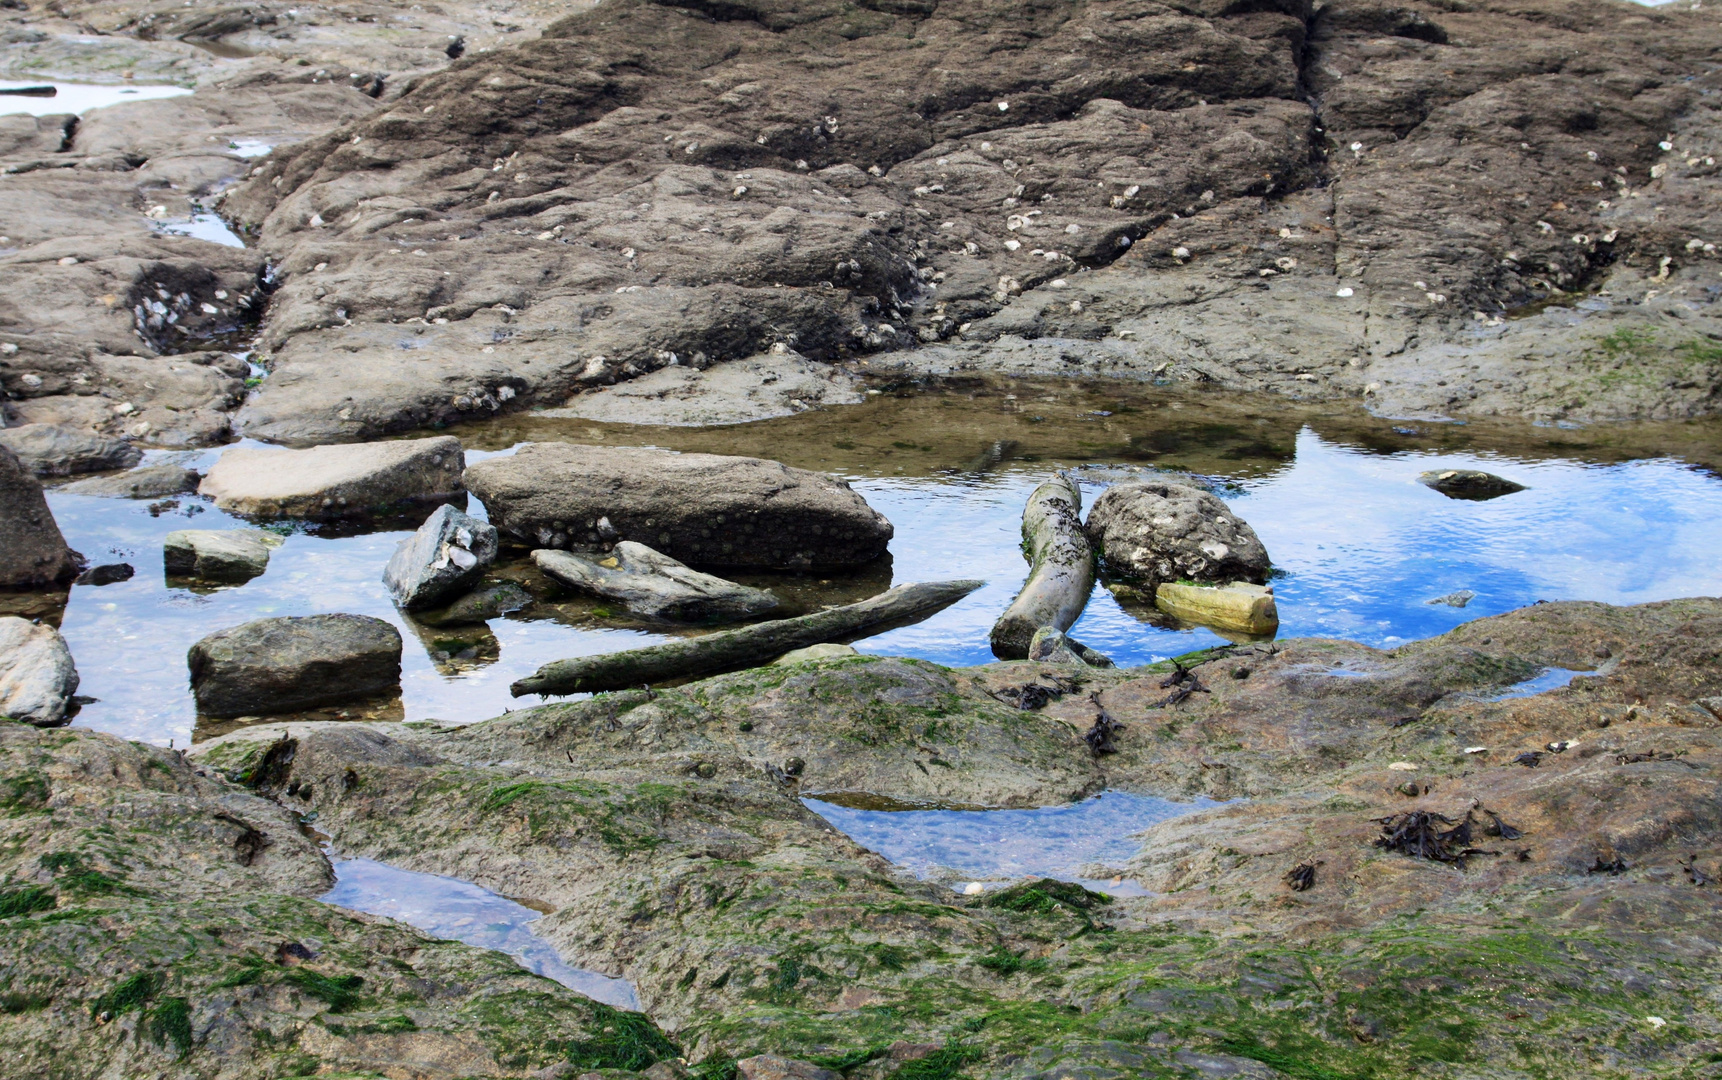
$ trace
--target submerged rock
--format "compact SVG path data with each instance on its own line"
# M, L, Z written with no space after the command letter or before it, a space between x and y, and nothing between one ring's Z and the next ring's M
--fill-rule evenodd
M864 564L884 553L893 526L842 480L764 459L558 443L534 443L522 447L515 455L485 459L466 470L466 484L484 503L495 526L535 548L600 548L625 539L640 542L674 559L700 567L836 568Z
M273 550L284 542L284 538L276 533L260 530L179 530L169 533L164 539L164 572L171 577L191 577L213 582L242 583L265 573Z
M1174 581L1221 582L1235 580L1263 583L1271 567L1268 554L1251 527L1217 497L1188 484L1159 480L1110 487L1094 502L1085 526L1100 553L1104 568L1112 576L1140 581L1148 586Z
M627 610L645 616L683 622L712 623L736 621L777 608L779 600L769 592L745 586L695 570L642 544L621 540L608 556L590 558L552 549L538 549L532 553L533 560L548 576L583 591L620 602Z
M1428 600L1426 603L1432 605L1442 605L1457 608L1465 608L1477 595L1476 591L1464 589Z
M135 575L135 568L129 564L123 563L106 564L88 567L75 581L76 585L102 586L128 580Z
M497 534L496 528L447 504L438 507L413 535L400 543L384 569L383 581L402 610L414 611L430 607L468 590L496 560Z
M200 483L199 493L213 498L220 509L239 515L258 518L294 518L310 520L366 519L400 513L418 504L453 500L461 494L464 456L459 440L447 435L423 439L327 446L301 450L278 450L241 447L227 450Z
M163 465L138 468L111 476L94 477L64 485L56 489L57 493L110 497L153 499L196 491L200 478L198 472L173 465Z
M481 623L508 613L522 609L534 603L534 597L516 582L503 581L468 592L440 610L416 613L419 620L433 626Z
M201 714L216 717L280 713L354 701L399 691L402 639L395 627L376 618L349 614L259 619L213 633L194 644L188 654L191 685Z
M81 557L68 547L48 507L40 483L10 450L0 445L0 589L38 589L64 585L80 573Z
M1425 471L1419 475L1418 482L1451 498L1472 501L1484 501L1524 490L1525 486L1491 473L1477 470L1460 470L1448 469Z
M142 458L142 451L127 441L90 432L35 422L13 428L0 428L0 444L13 452L37 476L61 476L82 473L132 468Z
M43 726L54 726L65 722L72 695L76 693L80 681L69 649L61 635L52 627L11 616L0 616L0 717Z
M1077 641L1055 627L1046 626L1038 629L1032 636L1027 648L1026 659L1033 661L1111 668L1115 663L1107 656Z

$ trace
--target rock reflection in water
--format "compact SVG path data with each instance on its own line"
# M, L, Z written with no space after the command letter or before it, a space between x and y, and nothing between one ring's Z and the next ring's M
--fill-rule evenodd
M1166 820L1221 804L1203 797L1186 803L1113 791L1070 805L1025 809L913 808L869 795L844 793L804 798L803 803L852 839L920 876L950 877L949 870L983 880L1013 879L1028 875L1074 881L1117 895L1141 895L1141 888L1130 883L1084 876L1126 862L1139 848L1132 836Z
M334 862L337 885L320 899L324 902L397 920L436 936L506 953L530 971L552 979L595 1000L623 1009L637 1010L640 1004L632 987L625 979L613 979L566 964L549 943L533 934L528 927L541 913L470 883L436 875L406 871L368 859L354 858Z

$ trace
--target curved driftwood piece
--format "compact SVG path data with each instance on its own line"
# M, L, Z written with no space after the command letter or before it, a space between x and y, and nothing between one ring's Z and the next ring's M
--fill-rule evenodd
M1083 611L1095 581L1095 561L1092 546L1081 524L1081 492L1069 478L1062 474L1038 486L1030 496L1024 509L1022 533L1032 569L1023 589L991 629L991 648L999 659L1025 659L1035 631L1045 626L1064 631L1074 624Z
M609 654L558 661L542 666L534 675L511 684L511 693L516 697L531 693L556 695L617 690L732 671L765 664L792 650L824 642L853 640L886 627L924 618L958 601L985 583L975 579L900 585L867 600L789 619L777 620L650 647Z
M534 563L549 576L576 589L619 602L629 610L650 617L683 622L732 622L756 616L778 606L779 600L769 592L745 586L695 570L643 544L625 540L616 544L611 554L590 556L551 549L539 549L532 552Z

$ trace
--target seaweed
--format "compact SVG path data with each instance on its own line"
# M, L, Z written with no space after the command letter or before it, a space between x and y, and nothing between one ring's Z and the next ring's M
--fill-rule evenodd
M151 1036L164 1047L171 1043L180 1057L184 1057L192 1047L193 1037L190 1022L190 1008L187 999L180 997L167 997L158 1002L148 1015L148 1029Z
M286 969L281 981L294 986L304 993L325 1003L329 1012L340 1014L358 1002L364 979L359 975L328 976L300 967Z
M1474 816L1469 810L1460 822L1431 811L1413 811L1376 820L1382 827L1381 835L1374 841L1375 846L1430 860L1463 866L1471 855L1498 855L1499 852L1472 847Z
M25 885L15 889L0 891L0 918L29 914L54 908L56 904L55 893L39 885Z
M1284 875L1284 881L1292 891L1306 891L1312 887L1315 882L1315 871L1317 867L1323 864L1323 859L1300 863Z
M1083 738L1090 748L1092 754L1097 757L1118 752L1114 742L1115 735L1126 727L1109 714L1099 700L1100 692L1095 690L1089 696L1097 712L1093 725L1084 733Z
M1047 962L1042 958L1025 958L1027 952L1011 952L999 944L989 953L977 959L976 964L1001 976L1006 977L1025 971L1033 973L1044 971L1047 967Z
M598 1030L590 1039L569 1042L566 1047L569 1062L579 1070L610 1069L641 1071L662 1060L675 1058L680 1051L648 1017L640 1013L620 1010L594 1002L592 1025ZM705 1080L720 1080L720 1077L705 1077Z
M888 1044L880 1044L869 1047L860 1048L833 1055L815 1056L808 1059L814 1064L824 1068L841 1072L876 1059L888 1053L890 1048Z
M977 1047L958 1042L953 1039L938 1050L924 1057L907 1062L890 1074L887 1080L951 1080L958 1075L963 1066L978 1060L982 1057L982 1051Z
M1491 819L1490 825L1486 827L1487 835L1497 836L1505 840L1514 840L1521 839L1525 834L1519 829L1503 821L1498 814L1484 807L1481 812Z
M101 1017L104 1013L113 1016L140 1009L151 1001L165 983L165 976L159 971L141 971L128 976L107 992L93 1000L90 1005L91 1016Z

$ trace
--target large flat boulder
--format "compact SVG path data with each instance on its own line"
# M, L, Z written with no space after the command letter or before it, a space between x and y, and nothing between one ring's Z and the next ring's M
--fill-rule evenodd
M232 530L177 530L164 537L164 571L168 576L193 578L222 583L242 583L260 575L266 570L272 551L283 543L283 537L263 530L236 529Z
M80 572L80 557L68 547L48 507L40 484L14 453L0 445L0 589L33 589L64 585Z
M1109 576L1140 581L1150 586L1183 580L1214 583L1238 580L1262 583L1271 567L1268 554L1251 527L1216 496L1187 484L1153 479L1142 483L1117 485L1104 492L1094 503L1085 525Z
M94 477L72 482L56 489L61 493L106 497L155 499L195 491L201 478L197 472L175 465L160 465L133 469L114 475Z
M220 509L248 517L335 520L389 516L420 504L446 501L461 495L464 455L459 440L447 435L423 439L323 446L296 451L243 447L227 450L199 485L199 493L213 498Z
M60 476L131 468L141 460L142 451L127 441L91 432L43 423L33 423L11 428L0 428L0 444L13 452L37 476Z
M497 529L448 505L439 507L412 536L401 542L385 567L383 581L401 609L411 611L429 608L469 591L494 562L498 544Z
M61 635L52 627L16 617L0 617L0 717L43 726L55 726L65 721L71 698L78 688L79 680L70 651Z
M608 556L587 556L551 549L534 550L532 559L548 576L582 591L621 603L627 610L645 616L683 622L718 623L748 618L777 607L779 602L769 591L752 588L695 570L642 544L621 540Z
M199 711L206 716L229 717L289 712L359 700L399 691L402 639L395 627L379 619L349 614L321 615L259 619L213 633L194 644L187 655L191 684Z
M515 455L484 460L466 470L466 486L483 501L495 526L534 548L605 548L622 539L638 541L678 561L698 566L790 568L833 568L861 565L883 554L893 533L892 524L840 479L762 459L561 443L525 444Z

